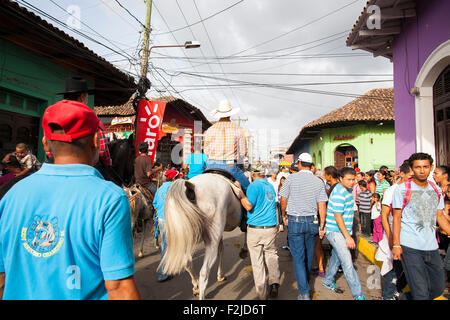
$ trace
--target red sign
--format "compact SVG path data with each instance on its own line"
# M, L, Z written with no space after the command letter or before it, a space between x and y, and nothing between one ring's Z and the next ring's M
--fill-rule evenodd
M157 143L160 137L160 131L166 105L166 102L156 101L152 101L140 100L138 108L138 117L137 126L136 147L142 142L146 142L149 146L148 155L154 163L157 146Z
M353 139L356 137L354 136L335 136L333 140L335 141L340 140L348 140Z

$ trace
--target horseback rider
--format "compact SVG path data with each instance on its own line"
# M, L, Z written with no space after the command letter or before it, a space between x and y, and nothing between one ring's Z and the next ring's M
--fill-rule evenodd
M250 182L238 166L244 162L244 158L247 154L247 147L245 135L242 129L229 120L231 116L238 113L241 109L237 108L233 109L228 100L223 100L217 109L213 111L213 115L219 120L205 132L204 153L209 157L209 163L206 170L213 169L218 169L223 170L231 174L240 184L244 192L245 192Z
M154 195L156 192L157 186L152 181L152 176L156 174L162 170L162 164L155 163L154 167L151 160L147 155L149 146L147 142L143 142L138 145L139 155L135 160L134 171L135 179L137 183L143 186L149 190Z

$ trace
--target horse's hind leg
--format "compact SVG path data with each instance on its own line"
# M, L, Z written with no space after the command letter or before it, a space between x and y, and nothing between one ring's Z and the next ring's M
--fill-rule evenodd
M223 242L223 238L222 238L219 243L218 250L218 256L217 254L218 262L218 267L217 278L218 282L222 282L226 280L226 277L223 275L222 268L223 253L224 249Z
M192 262L191 260L186 266L185 269L189 274L191 278L193 287L193 294L194 296L198 296L199 294L199 280L195 273L194 272Z
M143 255L145 236L147 231L147 227L149 223L149 221L144 219L143 222L143 228L140 245L138 256L140 258L142 258L144 254Z
M199 300L204 300L205 296L205 292L207 285L210 272L211 269L216 260L218 253L219 240L214 240L205 246L205 253L203 265L200 271L199 282Z

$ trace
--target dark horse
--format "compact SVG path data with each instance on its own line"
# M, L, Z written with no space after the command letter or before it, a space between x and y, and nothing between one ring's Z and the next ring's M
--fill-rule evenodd
M115 139L115 136L113 135L114 140L108 142L108 147L112 160L112 167L106 167L99 162L96 166L106 180L111 181L123 188L129 198L131 214L131 218L133 233L133 238L135 238L138 228L142 227L142 233L138 256L142 258L145 235L152 221L153 215L153 208L152 206L153 196L145 196L146 191L141 189L141 186L135 184L134 173L134 163L136 156L136 149L134 145L134 134L127 139Z
M127 139L115 139L109 142L108 143L108 147L112 160L112 167L105 167L100 161L96 166L106 180L111 181L121 187L130 186L134 181L134 162L136 155L136 150L134 144L134 135L132 135Z

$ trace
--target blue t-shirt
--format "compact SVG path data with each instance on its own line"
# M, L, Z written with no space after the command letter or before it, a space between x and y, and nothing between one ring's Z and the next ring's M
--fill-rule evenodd
M438 249L435 230L437 210L444 210L444 201L442 195L438 204L438 195L430 184L424 190L412 181L411 183L411 196L409 201L402 213L401 221L400 244L418 250L434 250ZM400 184L394 192L392 206L395 209L402 209L405 191L405 184ZM441 189L437 187L439 192L441 193Z
M158 219L164 219L164 208L166 196L169 190L169 189L173 182L165 182L157 191L154 197L153 206L156 210Z
M272 185L265 179L258 179L249 185L246 193L247 197L253 208L247 214L248 219L247 224L257 226L273 226L277 224L276 205L276 194L274 189Z
M352 235L352 231L354 214L354 198L352 193L352 189L346 189L343 185L339 183L334 188L330 195L327 207L326 224L326 230L333 232L341 232L337 223L335 219L334 214L342 214L345 226L350 235Z
M112 183L105 181L96 169L87 165L58 165L44 163L41 170L17 183L0 201L0 272L6 272L4 299L31 300L43 299L49 300L108 299L104 280L119 280L135 274L130 211L128 199L124 191Z
M207 155L200 153L191 153L186 159L184 164L189 165L189 170L188 177L189 179L194 177L203 173L205 169L208 165L208 159Z

